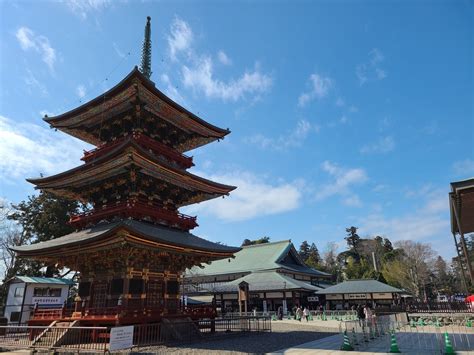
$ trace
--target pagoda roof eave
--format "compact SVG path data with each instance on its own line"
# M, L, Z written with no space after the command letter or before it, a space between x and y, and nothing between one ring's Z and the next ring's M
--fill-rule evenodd
M89 245L115 235L121 230L125 230L129 233L140 237L150 242L155 243L172 246L205 253L219 254L223 257L231 256L242 248L236 247L232 247L208 241L185 231L175 230L145 222L141 222L133 220L123 220L118 222L106 223L95 226L91 228L69 234L62 237L39 243L22 246L11 247L10 249L21 256L28 257L40 257L57 251L61 251L67 254L67 250L75 246L84 246Z
M161 92L150 79L146 78L139 70L136 65L133 70L121 81L116 85L104 93L80 106L62 114L55 116L42 118L54 128L65 127L60 125L62 121L82 113L92 106L93 106L103 103L105 97L115 95L125 88L133 78L137 77L145 87L155 94L161 99L179 111L187 115L195 121L211 130L216 132L215 138L222 138L232 132L228 129L224 129L211 124L186 109Z
M29 182L41 188L48 183L58 182L63 179L80 172L83 172L90 168L92 169L116 157L128 147L132 147L137 150L140 154L154 163L163 166L168 169L179 175L183 175L194 180L208 185L214 188L225 190L226 195L237 188L234 186L222 184L203 178L186 171L175 168L158 159L152 154L147 151L133 141L127 140L114 149L95 160L86 163L61 173L47 177L41 178L35 178L25 179Z

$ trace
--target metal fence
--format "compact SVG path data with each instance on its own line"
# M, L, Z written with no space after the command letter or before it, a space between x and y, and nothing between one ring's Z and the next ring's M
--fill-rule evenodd
M192 320L188 318L164 319L161 323L134 325L133 347L140 347L175 343L196 341L214 336L236 334L247 332L264 332L271 331L271 317L255 317L240 317ZM62 326L58 323L53 322L50 326L38 326L18 325L0 326L0 347L16 349L62 349L70 351L78 350L85 351L105 352L108 350L111 328L101 327Z
M406 313L395 314L380 316L369 322L365 321L346 321L340 323L340 331L344 336L342 342L346 336L350 344L355 350L362 350L371 347L372 349L377 348L388 352L392 345L394 338L401 352L423 353L427 352L436 353L444 353L446 350L447 337L455 350L460 351L470 350L474 349L474 329L469 317L454 323L443 323L442 318L438 318L434 317L431 321L418 323L409 319Z
M106 351L109 335L109 329L105 327L76 327L54 326L26 326L0 326L0 346L8 348L35 348L44 349L63 348L71 350L85 350Z

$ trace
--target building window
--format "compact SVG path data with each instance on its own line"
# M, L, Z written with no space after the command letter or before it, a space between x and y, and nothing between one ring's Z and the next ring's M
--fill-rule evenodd
M179 293L179 282L177 281L173 281L169 280L171 281L167 281L167 293L170 295L175 295Z
M133 295L138 295L143 293L144 287L144 281L141 279L130 279L129 284L129 293Z
M119 295L123 293L124 281L123 279L113 279L111 282L111 288L110 286L111 291L111 295Z
M61 295L61 288L50 288L40 287L36 287L34 288L33 297L60 297Z
M24 293L24 287L18 287L15 289L14 296L15 297L22 297Z
M53 288L49 289L49 296L52 297L61 297L61 288Z
M20 318L20 312L11 312L10 317L10 322L18 322Z

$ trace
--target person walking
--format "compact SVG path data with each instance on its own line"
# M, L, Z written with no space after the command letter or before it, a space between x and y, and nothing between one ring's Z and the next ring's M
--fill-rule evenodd
M359 304L357 307L357 316L359 321L359 325L363 327L365 324L365 316L364 307L363 307Z
M298 306L296 310L296 319L300 321L301 323L301 320L303 313L302 309Z
M309 317L310 312L307 307L304 307L303 312L303 316L306 320L308 323Z
M371 327L374 325L374 315L369 305L370 304L366 304L364 308L364 313L367 324Z

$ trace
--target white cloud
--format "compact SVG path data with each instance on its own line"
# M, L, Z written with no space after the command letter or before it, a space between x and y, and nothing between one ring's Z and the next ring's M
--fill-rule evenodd
M305 106L309 102L315 99L321 99L327 96L328 92L333 86L333 80L328 77L324 77L320 75L315 73L316 74L311 74L309 79L311 87L310 90L301 94L298 99L298 104L300 107Z
M191 89L195 92L203 93L207 98L219 99L227 101L237 101L246 97L250 97L255 101L259 99L259 95L268 91L272 84L272 80L271 76L266 74L261 71L257 62L253 70L248 70L236 78L232 78L228 80L223 80L216 78L214 70L214 63L211 56L197 53L194 47L194 35L192 29L189 24L180 18L176 17L170 27L170 32L167 37L168 45L168 49L171 59L180 66L180 74L184 88ZM220 62L227 65L231 64L231 60L222 49L218 53L217 58ZM183 56L177 55L183 53L187 54Z
M84 85L78 85L76 89L76 93L79 98L81 99L85 97L86 95L86 87L85 89Z
M219 198L184 208L184 212L190 214L196 214L212 215L223 221L239 221L252 219L267 215L273 215L293 210L299 207L302 194L300 190L301 186L300 182L272 184L248 172L242 172L238 171L230 173L212 175L207 177L212 180L238 187L229 196L223 199Z
M62 3L66 4L70 11L71 11L75 14L85 20L90 13L91 13L100 11L108 7L112 2L109 0L61 0Z
M361 202L357 195L353 194L350 188L354 185L358 185L367 181L368 179L367 175L364 169L360 168L347 169L329 161L326 161L321 164L321 169L330 175L333 180L331 182L321 186L316 194L316 199L321 200L334 195L341 195L346 198L342 201L347 205L353 205L351 206L361 205Z
M395 148L395 140L390 136L385 136L387 137L382 137L376 142L372 144L368 144L363 146L360 150L361 153L387 153L393 151Z
M177 60L177 54L184 51L188 50L191 46L194 36L191 28L188 23L177 17L176 16L171 26L170 34L167 38L170 56L173 60Z
M354 194L343 199L343 204L350 207L362 207L363 204L358 195Z
M36 35L32 30L27 27L20 27L16 33L16 37L19 43L21 48L25 51L32 49L39 53L40 53L42 59L48 66L51 71L55 70L54 69L54 65L56 61L56 53L55 49L51 47L50 43L48 38L42 35Z
M282 135L276 139L267 137L261 134L255 135L244 140L248 143L255 144L259 146L264 149L284 150L293 147L298 147L302 145L310 133L313 132L319 133L320 129L319 125L313 124L306 120L300 120L294 129L286 134L287 135Z
M361 86L369 81L382 80L387 77L387 72L381 66L385 59L384 55L382 53L379 49L375 48L369 52L369 57L367 62L360 64L356 66L356 75Z
M190 88L196 91L202 91L206 97L213 98L218 98L224 100L236 101L243 98L248 94L256 95L264 93L268 91L272 84L272 78L269 76L260 72L258 66L252 71L245 72L241 77L236 80L231 80L227 82L214 78L213 69L213 63L211 57L202 57L192 68L185 65L182 68L183 82L186 88Z
M33 94L40 93L44 96L48 96L50 94L49 93L47 89L34 75L31 70L27 68L26 70L27 74L23 79L23 80L26 85L29 92Z
M456 175L461 176L465 176L463 177L468 178L474 176L474 160L470 159L464 159L466 160L457 161L453 164L453 168Z
M428 194L424 195L425 200L423 205L419 208L409 208L414 204L408 205L404 211L406 212L399 216L389 217L384 216L382 212L375 213L368 216L360 221L360 231L362 234L387 236L391 241L404 240L421 240L425 239L430 242L437 239L443 240L450 234L449 227L449 206L446 191L439 189L437 190L431 190Z
M358 112L359 109L357 109L359 108L353 105L352 104L349 108L349 112L353 113Z
M161 80L166 86L164 92L165 90L166 95L176 102L182 104L186 103L184 99L178 90L176 86L174 86L171 82L171 80L167 74L162 74L160 78L161 78Z
M117 55L121 58L125 58L126 56L126 54L125 54L121 51L119 47L116 43L117 42L113 42L112 44L115 51Z
M224 51L220 50L218 53L218 60L219 60L221 64L226 65L231 65L232 63L231 59L228 57Z
M2 143L0 146L0 178L4 181L14 182L14 181L28 177L36 177L43 173L47 175L59 172L80 164L79 158L81 157L83 149L91 149L91 146L67 135L62 133L58 133L39 125L27 123L22 123L0 116L0 140Z

